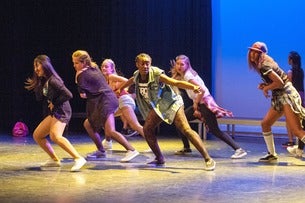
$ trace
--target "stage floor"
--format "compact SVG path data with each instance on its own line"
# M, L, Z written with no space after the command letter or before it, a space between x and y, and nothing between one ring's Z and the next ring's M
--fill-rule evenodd
M192 155L182 156L174 155L174 151L180 149L182 145L180 139L174 135L159 135L160 146L166 157L166 163L164 167L151 167L145 163L154 159L153 153L143 153L148 147L145 141L139 136L128 138L131 143L141 154L129 163L120 163L119 161L125 154L124 148L115 142L112 150L107 152L107 158L87 162L80 172L70 172L73 161L66 152L53 143L55 150L62 159L64 165L60 168L44 169L39 168L40 163L48 159L47 155L34 142L31 136L23 138L14 138L10 135L1 134L0 139L0 175L1 179L0 190L0 201L7 203L13 202L74 203L82 202L87 203L103 202L110 203L156 203L169 202L173 203L196 202L213 202L217 203L238 202L256 203L267 202L304 202L305 194L304 186L305 168L305 161L294 158L288 155L285 148L280 145L288 139L285 138L275 138L277 151L280 157L278 163L272 164L260 164L257 160L267 152L262 136L246 136L238 135L235 139L248 153L246 158L238 160L229 159L234 152L229 146L215 138L211 137L205 143L210 154L217 163L216 168L213 172L203 171L204 162L198 152L194 149ZM95 150L94 145L85 133L79 134L68 134L67 137L79 152L84 155Z

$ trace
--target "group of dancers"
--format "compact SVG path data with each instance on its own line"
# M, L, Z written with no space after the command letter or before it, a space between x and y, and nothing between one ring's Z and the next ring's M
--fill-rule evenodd
M86 50L77 50L72 55L72 60L75 71L75 81L77 85L80 98L86 99L86 118L83 125L96 147L96 151L88 154L86 158L82 157L68 140L63 135L64 129L71 119L72 111L69 101L73 96L55 70L49 57L45 55L38 55L34 60L34 71L32 76L26 80L25 89L34 91L37 99L43 102L44 118L33 132L33 137L36 142L50 157L41 167L61 167L61 160L56 154L47 138L48 134L53 142L57 144L72 156L75 162L71 169L72 172L80 170L90 158L97 158L106 157L106 150L112 148L112 139L126 148L126 153L120 162L129 162L140 154L115 127L115 117L119 115L122 120L124 129L130 128L139 133L146 141L155 158L146 164L159 166L165 164L165 158L159 146L156 134L156 129L161 122L175 125L182 138L183 148L175 153L182 154L191 152L189 140L203 157L204 165L203 169L208 171L215 170L216 162L210 156L199 135L190 126L188 121L201 118L211 133L234 149L234 153L230 158L237 159L245 157L248 153L243 149L226 133L220 130L216 118L227 116L233 116L232 112L218 106L202 79L192 67L189 58L181 54L171 61L171 77L166 75L164 70L152 65L152 59L147 53L141 53L135 57L135 65L137 69L129 79L122 77L117 73L114 62L110 59L104 60L100 67L94 62ZM287 124L292 133L298 137L301 142L305 142L305 135L300 122L305 116L305 110L302 106L300 96L291 83L286 75L267 53L267 46L261 42L256 42L249 48L248 55L249 67L259 73L264 81L259 87L266 97L272 97L272 106L262 121L262 131L269 153L258 161L270 162L277 159L271 127L274 122L283 115L285 115ZM192 100L192 105L185 109L182 97L179 92L183 89L187 92L187 96ZM143 127L139 122L134 111L136 104L145 121ZM128 92L128 87L133 87L135 93ZM104 141L99 133L103 130L104 134ZM273 95L268 95L270 90Z

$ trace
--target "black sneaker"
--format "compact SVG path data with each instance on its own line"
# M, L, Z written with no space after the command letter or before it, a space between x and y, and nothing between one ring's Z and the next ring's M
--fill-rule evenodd
M122 129L120 133L123 135L127 134L127 129L123 128Z
M279 158L278 157L273 155L269 153L263 157L259 159L259 162L270 162L275 161Z
M122 130L121 134L126 137L130 137L138 134L138 132L131 129L124 129L124 131Z
M191 154L192 152L193 151L189 148L183 148L183 149L176 151L175 150L175 155L182 155Z
M283 147L290 147L295 145L295 143L293 142L288 142L290 141L287 142L282 144Z

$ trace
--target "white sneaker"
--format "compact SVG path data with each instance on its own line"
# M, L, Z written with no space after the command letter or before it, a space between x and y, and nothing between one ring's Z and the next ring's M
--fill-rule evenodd
M204 170L209 171L213 171L214 170L216 166L216 162L212 159L208 160L210 161L205 162L206 166L204 169Z
M103 148L106 150L111 150L112 148L112 140L108 141L105 139L102 141Z
M50 159L40 165L42 167L60 167L61 165L61 164L60 160L56 161L52 159Z
M149 148L145 150L144 149L143 153L152 153L152 150Z
M297 158L302 158L303 150L297 148L299 147L296 145L295 145L291 147L287 147L287 150L289 153Z
M241 148L238 149L234 151L236 152L230 157L233 159L238 159L242 158L247 155L247 152Z
M73 166L70 171L73 172L79 171L82 166L86 163L86 160L82 157L80 158L75 159L75 162Z
M128 150L124 158L121 159L121 162L128 162L134 158L138 155L139 155L139 152L136 150L133 151L129 150Z

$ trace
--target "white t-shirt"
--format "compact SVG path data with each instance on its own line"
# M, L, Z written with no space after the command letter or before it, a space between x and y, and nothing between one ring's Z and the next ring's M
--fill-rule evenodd
M210 93L207 87L206 87L204 82L198 74L195 76L189 71L187 70L183 78L183 80L190 82L188 81L193 80L195 81L200 85L204 92L204 94L202 98L203 98L210 95ZM193 101L197 96L197 95L193 90L187 89L186 91L190 99L191 98Z

